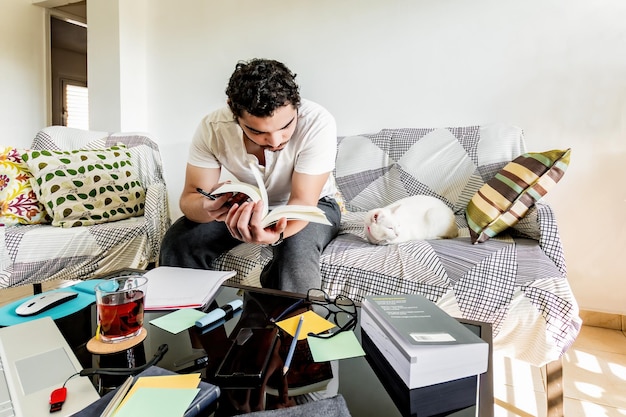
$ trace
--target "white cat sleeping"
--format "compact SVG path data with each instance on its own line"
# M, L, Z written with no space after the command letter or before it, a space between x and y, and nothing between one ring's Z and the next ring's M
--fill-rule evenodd
M457 237L458 232L453 211L441 200L434 197L422 195L417 195L401 199L385 207L371 210L366 215L364 221L364 232L370 243L380 245L395 244L412 240L420 240L450 238Z

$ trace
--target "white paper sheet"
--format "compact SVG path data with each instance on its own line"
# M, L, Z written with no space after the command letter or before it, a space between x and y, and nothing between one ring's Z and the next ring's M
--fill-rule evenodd
M184 308L199 308L213 300L222 284L228 279L236 275L236 271L219 271L161 266L148 271L144 275L148 280L148 284L144 310L172 310Z

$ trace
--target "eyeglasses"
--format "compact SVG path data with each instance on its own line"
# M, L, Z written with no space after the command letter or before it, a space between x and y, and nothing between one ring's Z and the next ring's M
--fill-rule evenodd
M339 295L332 301L327 293L320 289L310 289L307 293L307 302L311 304L313 310L322 317L332 322L337 326L338 330L331 333L325 333L319 334L309 333L308 336L325 339L331 338L342 332L352 330L356 328L357 320L357 312L355 304L352 300L345 296Z

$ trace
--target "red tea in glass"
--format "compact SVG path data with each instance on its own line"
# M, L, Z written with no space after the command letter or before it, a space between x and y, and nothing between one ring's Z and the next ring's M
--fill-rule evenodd
M147 279L139 275L133 275L113 278L97 285L96 294L98 321L98 337L104 342L119 342L133 337L139 334L143 326L144 314L144 302Z

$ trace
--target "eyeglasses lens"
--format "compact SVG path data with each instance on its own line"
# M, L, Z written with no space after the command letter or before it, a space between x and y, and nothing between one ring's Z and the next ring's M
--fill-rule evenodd
M332 322L338 327L340 331L350 330L356 327L356 307L353 301L344 296L340 295L333 300L322 290L311 289L308 293L307 299L311 302L313 310L319 315Z

